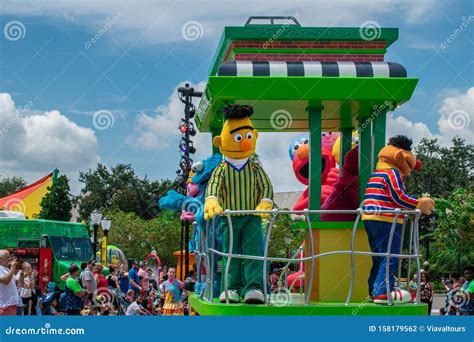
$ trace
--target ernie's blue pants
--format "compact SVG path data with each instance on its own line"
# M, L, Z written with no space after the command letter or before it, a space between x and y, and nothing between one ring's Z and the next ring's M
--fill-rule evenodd
M383 253L387 253L389 237L392 223L388 222L371 220L364 221L364 226L367 233L370 247L372 252ZM382 256L372 256L373 263L368 280L369 293L375 297L386 293L387 289L385 280L386 274L386 268L387 258ZM400 224L396 224L394 231L390 254L400 254L400 248L402 225ZM399 260L398 258L391 257L389 261L389 285L390 291L393 291L394 285L394 273L397 271Z

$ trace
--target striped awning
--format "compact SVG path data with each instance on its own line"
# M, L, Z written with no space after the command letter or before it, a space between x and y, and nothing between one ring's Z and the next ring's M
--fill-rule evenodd
M310 77L357 77L406 78L407 74L406 69L401 65L397 63L385 62L308 62L304 61L298 62L272 61L228 61L220 65L218 72L218 76L262 76L285 77L297 76Z

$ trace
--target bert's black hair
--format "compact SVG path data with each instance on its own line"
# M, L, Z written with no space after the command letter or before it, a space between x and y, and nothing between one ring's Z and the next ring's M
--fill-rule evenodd
M232 119L242 119L248 117L250 117L253 113L253 107L248 105L229 105L224 108L224 114L225 120Z
M393 146L407 151L411 151L412 149L412 143L413 143L411 139L405 136L401 135L397 135L397 136L390 138L389 141L388 145L392 145Z

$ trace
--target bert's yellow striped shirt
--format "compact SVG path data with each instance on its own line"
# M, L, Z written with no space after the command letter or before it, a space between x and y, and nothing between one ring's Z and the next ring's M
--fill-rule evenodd
M229 162L225 160L221 162L217 168L213 171L206 190L206 197L211 196L216 197L224 210L254 210L263 198L273 200L273 189L268 176L259 164L249 159L245 165L239 169L235 167Z

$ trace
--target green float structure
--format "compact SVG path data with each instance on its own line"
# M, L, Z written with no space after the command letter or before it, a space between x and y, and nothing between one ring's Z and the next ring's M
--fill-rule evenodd
M219 133L223 124L222 108L229 104L245 104L254 106L253 125L259 132L308 132L310 137L309 210L319 210L321 194L321 132L341 132L341 159L351 148L353 130L359 132L359 198L361 202L369 176L373 172L379 150L386 144L386 115L411 98L419 79L408 77L404 66L384 60L386 51L398 38L398 28L320 27L303 27L292 17L252 17L242 27L225 27L213 62L210 69L208 82L196 111L195 119L199 132L211 132L213 136ZM311 287L310 303L279 306L258 306L221 304L192 295L190 302L198 313L208 315L333 315L426 315L428 307L424 304L384 306L367 303L367 279L372 258L367 255L356 255L354 261L356 270L350 303L345 303L351 280L351 255L338 254L317 258L311 280L306 271L305 285ZM350 249L353 222L320 222L318 212L310 216L311 236L305 241L307 255ZM364 229L358 224L352 241L354 250L370 251ZM311 267L306 260L306 270ZM340 277L336 283L334 276Z

